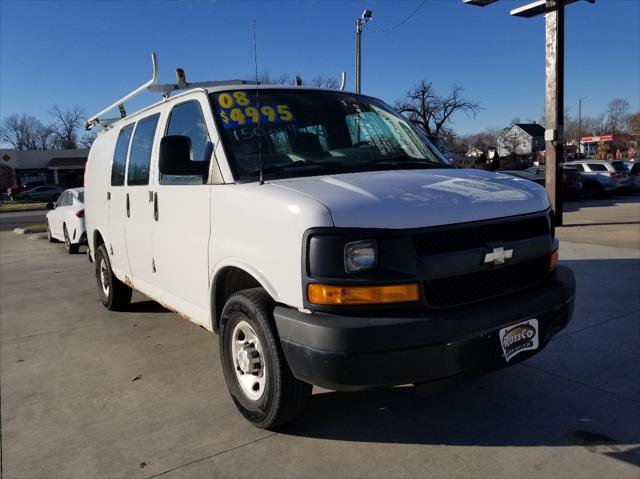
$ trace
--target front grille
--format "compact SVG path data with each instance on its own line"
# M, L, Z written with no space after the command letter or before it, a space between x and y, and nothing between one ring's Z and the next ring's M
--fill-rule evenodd
M418 256L424 256L480 248L485 248L492 243L504 243L522 240L550 234L549 227L549 221L545 215L540 216L508 220L503 220L496 222L477 224L460 227L459 225L449 228L438 229L414 235L414 243Z
M469 274L424 281L426 300L429 306L443 308L478 301L531 286L543 280L548 273L550 257L548 255L532 260Z

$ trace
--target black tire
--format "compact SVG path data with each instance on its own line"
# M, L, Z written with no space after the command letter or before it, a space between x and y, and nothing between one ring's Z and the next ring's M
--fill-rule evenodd
M311 395L312 386L295 378L287 364L276 333L273 317L274 302L263 288L253 288L236 293L229 298L224 307L219 330L220 353L224 377L231 396L240 413L256 427L267 429L272 429L292 421L302 412ZM261 365L265 371L265 384L261 397L254 400L243 391L236 372L239 368L232 354L232 341L235 327L242 321L246 322L255 332L262 350Z
M127 285L116 278L112 271L106 248L103 243L97 248L95 263L96 268L95 272L98 285L99 294L103 305L109 310L120 310L130 303L132 295L132 288ZM102 270L103 272L103 263L105 276L104 280L107 285L107 292L103 286Z
M53 237L51 233L49 221L47 219L47 224L46 224L48 240L51 243L56 243L59 241Z
M75 244L71 243L71 241L69 237L66 225L67 224L63 225L64 240L65 244L68 254L77 254L79 250L79 244Z

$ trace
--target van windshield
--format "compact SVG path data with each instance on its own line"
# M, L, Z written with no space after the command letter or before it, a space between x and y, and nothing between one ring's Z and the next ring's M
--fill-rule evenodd
M263 179L272 179L363 171L399 169L444 168L452 166L421 132L381 101L369 97L339 92L285 89L260 89L256 96L256 90L234 90L211 93L211 99L215 115L234 177L239 182L257 181L262 167Z

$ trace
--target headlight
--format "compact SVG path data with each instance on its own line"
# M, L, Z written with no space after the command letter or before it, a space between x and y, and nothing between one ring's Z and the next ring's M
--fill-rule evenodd
M344 265L347 273L354 273L371 269L377 267L377 244L375 240L364 240L362 241L357 241L346 244L344 250Z

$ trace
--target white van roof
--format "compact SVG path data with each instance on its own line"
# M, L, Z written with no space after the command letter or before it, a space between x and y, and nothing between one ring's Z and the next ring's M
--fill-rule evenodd
M153 72L152 78L139 87L91 117L85 123L85 128L89 130L98 123L106 127L113 125L126 118L129 119L149 109L165 103L168 101L199 90L209 93L225 90L230 88L239 89L281 88L282 89L303 88L315 90L326 90L321 88L283 85L261 85L255 81L239 80L240 79L217 81L187 83L183 69L176 69L178 84L157 84L158 70L156 53L151 53ZM138 111L131 115L127 115L125 108L125 102L145 91L150 91L162 94L163 100ZM121 118L104 118L105 114L117 109ZM347 75L343 71L340 91L344 90ZM173 91L183 91L179 96L171 97Z

